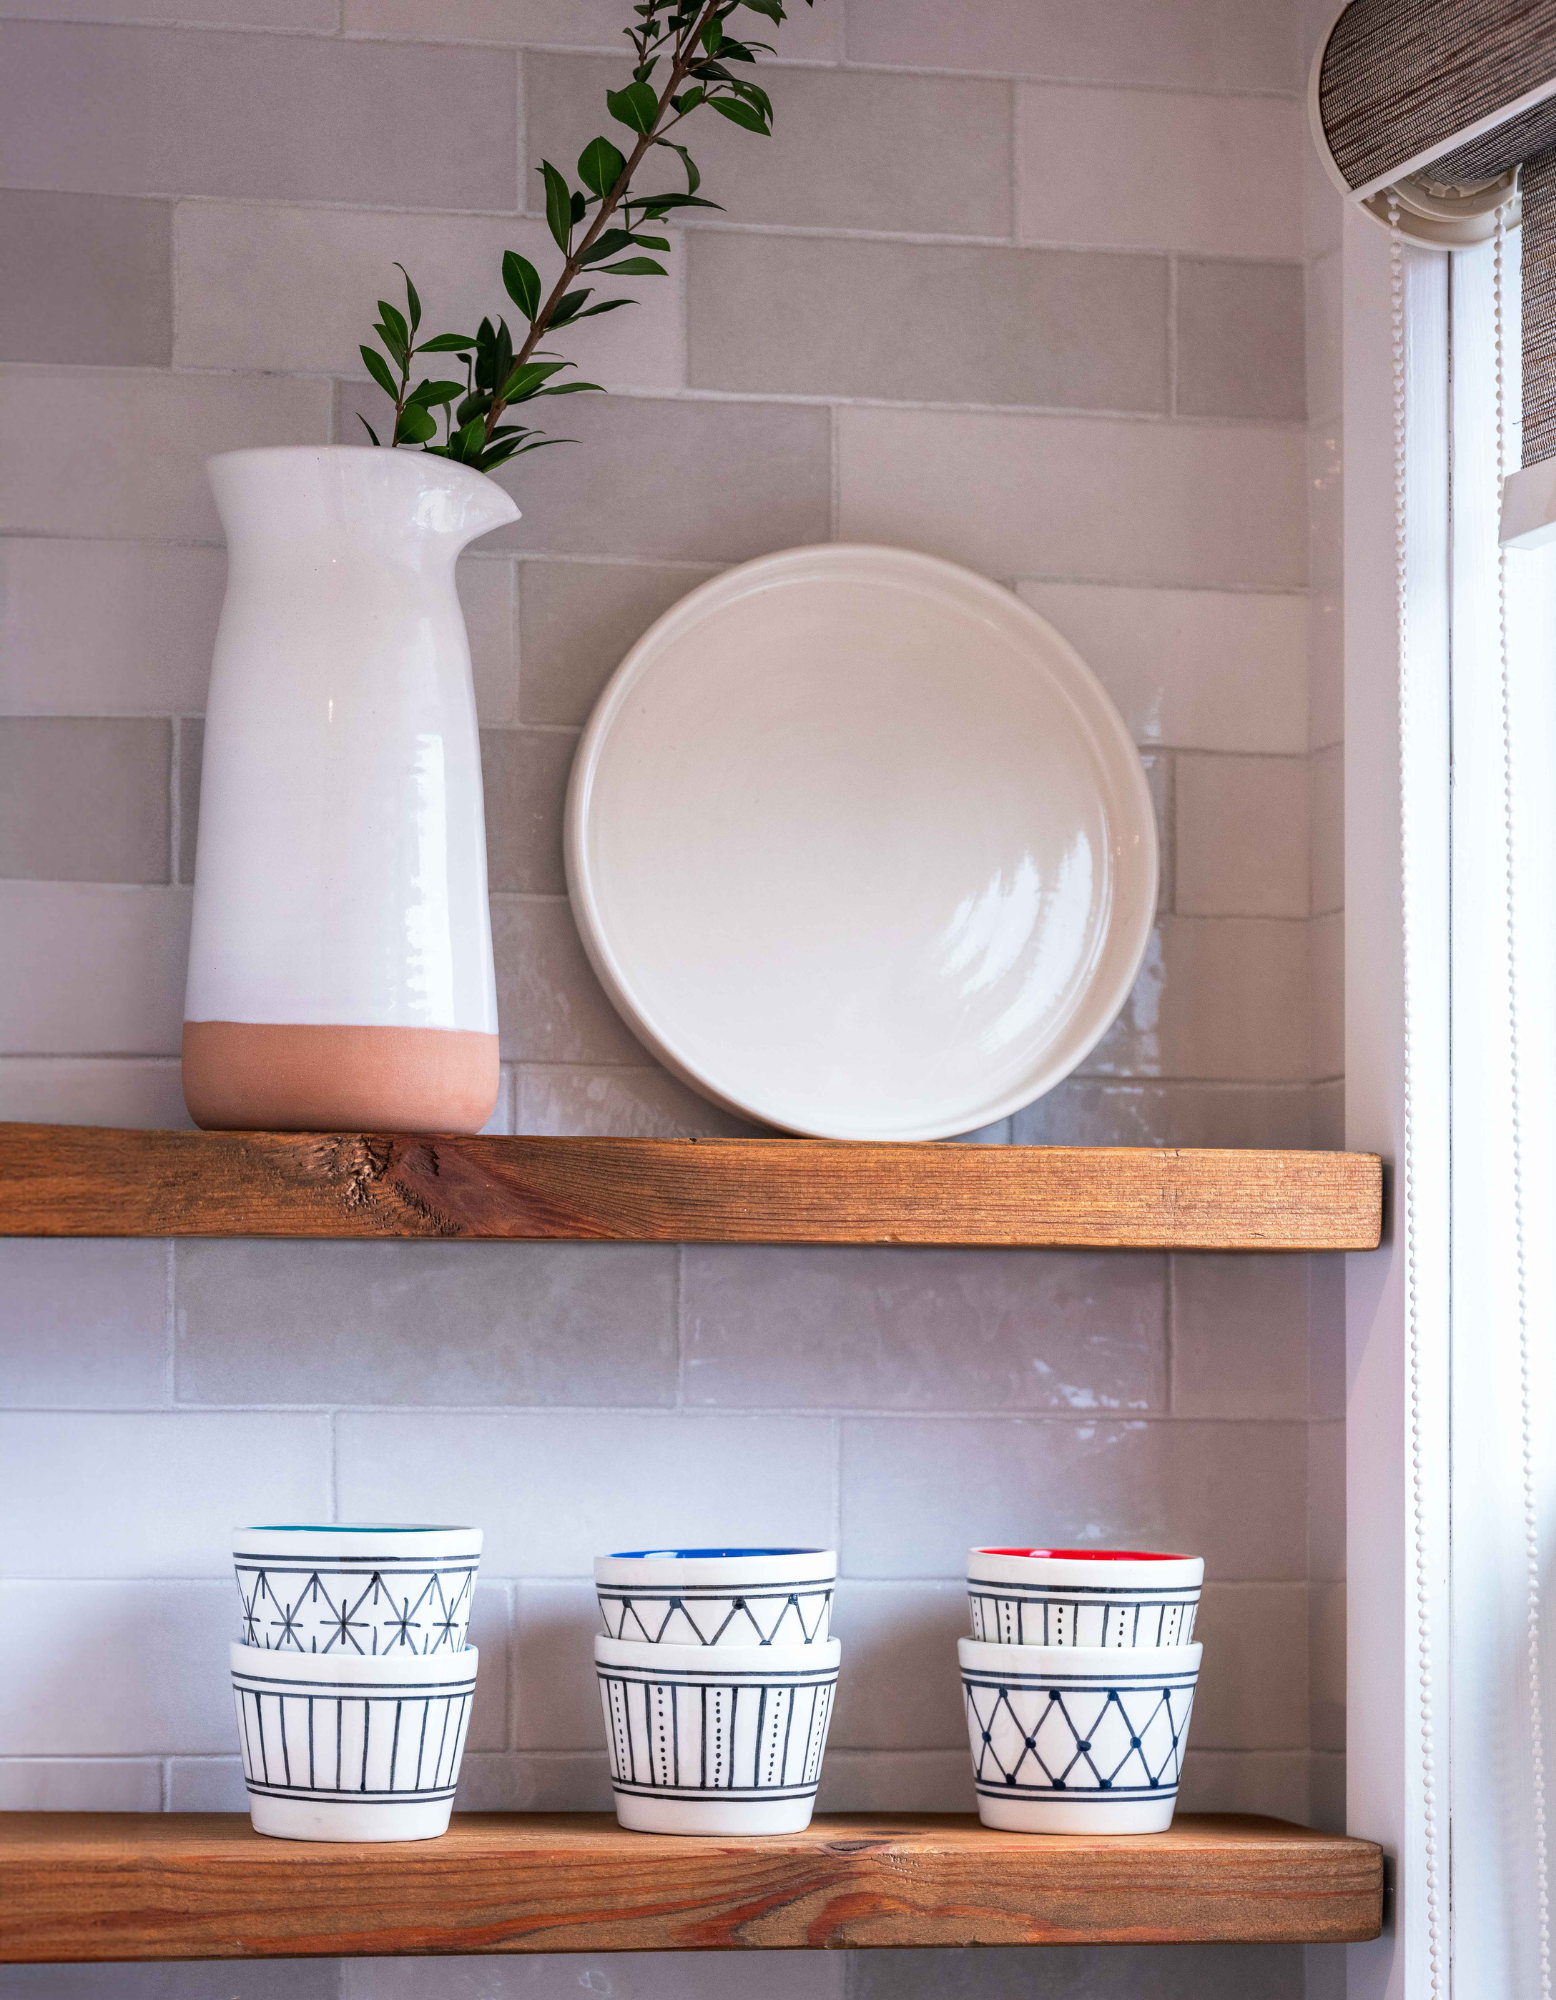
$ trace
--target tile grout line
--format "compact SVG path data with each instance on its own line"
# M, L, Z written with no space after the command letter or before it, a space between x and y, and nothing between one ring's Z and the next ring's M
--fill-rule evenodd
M169 844L168 883L180 887L183 807L182 788L183 716L176 714L170 717L171 744L168 783L169 807Z
M675 1382L675 1408L688 1408L686 1394L685 1289L685 1266L686 1244L677 1242L672 1285L672 1325L674 1330L676 1371Z
M1007 132L1007 145L1008 189L1010 205L1010 241L1013 246L1020 244L1021 188L1019 130L1021 118L1021 88L1019 80L1012 78L1007 81L1009 100Z
M842 470L841 465L841 425L842 405L834 404L829 407L829 539L835 543L840 539Z
M176 1239L168 1238L165 1247L165 1393L167 1408L172 1409L177 1407L176 1334Z

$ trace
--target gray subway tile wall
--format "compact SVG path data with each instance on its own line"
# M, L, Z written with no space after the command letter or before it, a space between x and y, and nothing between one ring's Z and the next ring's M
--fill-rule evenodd
M781 30L773 140L715 129L693 145L721 210L677 230L671 270L568 349L614 395L561 405L578 440L505 475L524 516L460 563L483 743L504 1072L496 1130L687 1136L751 1131L657 1066L608 1005L576 941L560 870L561 799L577 730L624 652L661 612L727 564L804 542L875 539L950 556L1014 588L1094 666L1148 760L1165 863L1159 928L1124 1016L1072 1078L983 1137L990 1142L1237 1146L1339 1144L1341 927L1337 280L1332 204L1303 171L1298 24L1288 0L1117 0L1106 21L1082 0L819 0ZM1000 1252L237 1242L0 1244L0 1677L0 1802L58 1807L241 1808L221 1650L233 1630L225 1535L244 1514L441 1515L485 1524L482 1706L461 1803L495 1808L608 1806L590 1651L592 1553L629 1542L726 1535L838 1543L846 1669L822 1804L874 1811L970 1807L951 1639L963 1627L962 1554L974 1537L1141 1539L1206 1553L1205 1674L1185 1807L1343 1814L1343 1373L1334 1366L1335 1260ZM0 980L0 1116L114 1124L183 1124L177 1061L206 677L225 567L202 461L239 444L355 442L374 401L354 349L399 257L447 323L495 303L498 251L543 249L537 160L570 160L596 128L626 0L265 0L191 0L171 26L147 0L14 0L0 38L0 242L20 275L0 318L0 934L25 978ZM710 1957L0 1971L6 1996L544 1996L598 1978L623 2000L1026 1992L1025 1953L765 1955ZM1046 1952L1043 1990L1086 1996L1301 1992L1297 1952ZM100 1703L78 1698L105 1655L137 1661Z
M170 881L169 849L172 725L162 718L0 717L0 877L156 884Z
M171 271L167 251L172 211L164 202L15 188L0 190L0 268L12 275L0 296L0 360L163 366L171 361L172 323Z
M975 10L952 9L934 0L847 0L847 55L854 63L950 71L967 70L1074 83L1157 86L1181 90L1291 93L1301 86L1294 21L1287 9L1235 0L1178 0L1168 9L1153 0L1116 0L1103 12L1088 0L983 0Z
M15 21L0 28L0 181L14 187L118 194L244 196L428 209L512 210L517 192L518 67L513 54L309 36Z
M807 67L779 75L783 107L771 137L755 150L738 130L709 119L691 150L728 217L744 225L1010 239L1012 215L1010 156L1014 96L1010 84L990 79ZM620 59L545 55L526 58L527 208L543 211L538 170L544 157L570 161L597 124L605 88L613 85Z
M521 651L524 665L520 699L521 719L530 724L582 727L602 688L636 639L663 613L716 571L705 566L539 560L524 562L519 617Z
M711 230L689 232L689 381L696 388L936 403L949 402L1165 413L1169 395L1167 318L1169 263L1165 257Z
M544 222L521 217L204 200L179 202L174 221L174 278L181 303L174 362L177 366L365 376L358 348L380 298L390 292L404 301L398 261L417 284L431 330L466 330L508 305L497 277L503 252L511 248L540 265L553 246ZM673 388L685 381L681 255L667 258L673 281L643 288L638 310L626 318L613 313L581 326L567 348L581 378L616 386Z

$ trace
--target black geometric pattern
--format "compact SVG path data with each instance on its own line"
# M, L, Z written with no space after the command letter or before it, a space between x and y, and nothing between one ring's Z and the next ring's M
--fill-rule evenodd
M1100 1679L1062 1676L997 1677L963 1670L964 1690L977 1789L986 1795L1035 1799L1083 1796L1096 1801L1170 1795L1177 1791L1194 1692L1195 1673Z
M419 1656L460 1652L465 1646L477 1565L469 1559L434 1564L425 1560L405 1573L375 1567L369 1571L274 1563L262 1565L235 1564L242 1608L240 1643L267 1650L375 1655L406 1651Z
M837 1667L776 1674L697 1672L597 1667L615 1790L637 1795L691 1799L781 1800L814 1796L817 1788L838 1673Z
M249 1791L277 1798L347 1800L356 1803L431 1801L452 1797L468 1727L475 1676L453 1670L446 1681L355 1686L335 1678L303 1683L234 1670L233 1681L244 1770Z
M807 1645L826 1641L834 1587L829 1581L734 1592L725 1587L648 1591L597 1586L597 1595L607 1634L613 1638L652 1643L702 1644Z
M974 1639L991 1643L1101 1647L1169 1647L1190 1644L1201 1587L1120 1589L1110 1587L994 1585L968 1580Z

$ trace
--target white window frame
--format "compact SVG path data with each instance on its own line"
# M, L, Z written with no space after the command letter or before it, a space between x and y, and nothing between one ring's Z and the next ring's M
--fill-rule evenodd
M1404 250L1406 506L1403 541L1409 693L1402 739L1398 692L1399 538L1395 490L1394 272L1388 235L1352 211L1345 235L1347 1144L1380 1151L1393 1166L1391 1238L1375 1257L1350 1259L1347 1278L1348 1826L1389 1848L1393 1890L1387 1935L1347 1953L1347 1990L1359 2000L1535 2000L1542 1992L1526 1562L1526 1462L1542 1565L1556 1546L1556 1460L1543 1414L1556 1408L1556 866L1556 550L1509 554L1506 570L1512 729L1503 726L1493 245L1453 254ZM1516 462L1517 235L1503 246L1507 456ZM1509 976L1519 1007L1520 1140L1527 1311L1519 1317ZM1409 1036L1414 1259L1409 1270L1399 1200L1408 1119L1403 894L1409 893ZM1508 827L1516 857L1517 951L1508 950ZM1402 893L1401 784L1407 815L1408 890ZM1542 1705L1548 1752L1555 1711L1547 1684ZM1521 1354L1530 1360L1530 1399L1521 1402Z

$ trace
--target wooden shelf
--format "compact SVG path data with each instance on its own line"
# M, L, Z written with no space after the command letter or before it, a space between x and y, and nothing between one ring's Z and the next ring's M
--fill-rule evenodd
M1107 1839L991 1833L970 1817L824 1816L796 1837L690 1839L624 1833L608 1815L457 1815L445 1839L412 1845L306 1844L257 1837L243 1815L0 1814L0 1962L457 1953L1108 1943L1364 1941L1381 1932L1383 1871L1380 1847L1264 1818L1180 1815L1168 1834Z
M388 1237L802 1243L875 1243L1274 1251L1367 1250L1380 1242L1382 1199L1379 1157L1335 1152L825 1143L790 1139L704 1140L175 1132L0 1124L0 1235L121 1237L218 1236L349 1238Z

